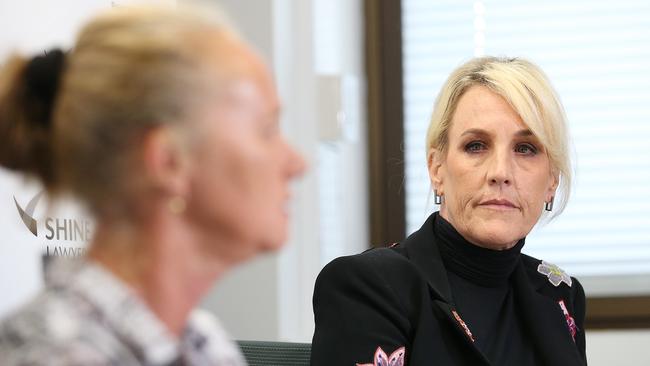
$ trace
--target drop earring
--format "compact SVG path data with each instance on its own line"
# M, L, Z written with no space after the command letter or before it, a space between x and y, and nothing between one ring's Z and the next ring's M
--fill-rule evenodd
M552 211L554 202L554 197L552 197L549 202L545 202L545 207L544 207L546 211Z
M442 195L439 195L437 189L434 189L434 203L438 205L440 205L442 202Z

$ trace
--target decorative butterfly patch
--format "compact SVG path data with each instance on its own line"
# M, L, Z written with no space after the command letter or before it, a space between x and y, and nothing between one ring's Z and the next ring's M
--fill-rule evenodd
M375 352L373 359L373 363L360 364L358 363L355 365L360 366L404 366L405 356L405 347L401 347L397 349L388 356L382 349L381 347L378 347Z

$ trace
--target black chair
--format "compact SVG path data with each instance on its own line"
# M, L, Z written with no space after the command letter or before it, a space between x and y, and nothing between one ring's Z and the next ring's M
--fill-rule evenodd
M308 366L310 361L311 343L306 343L273 342L265 341L237 341L249 366Z

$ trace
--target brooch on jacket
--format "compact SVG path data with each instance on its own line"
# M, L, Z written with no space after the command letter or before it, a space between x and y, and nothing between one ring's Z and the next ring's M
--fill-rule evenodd
M355 365L360 366L404 366L405 356L405 347L402 346L393 352L389 356L383 351L381 347L377 347L373 359L373 363L360 364L358 363Z
M537 271L542 274L547 276L550 283L557 287L563 282L567 284L570 288L572 284L572 278L556 265L545 261L542 261L538 266Z

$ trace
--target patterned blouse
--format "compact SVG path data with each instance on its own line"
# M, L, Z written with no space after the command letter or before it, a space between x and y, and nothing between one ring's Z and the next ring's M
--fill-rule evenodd
M46 274L46 287L34 300L0 323L0 365L7 366L40 365L118 365L122 366L151 365L203 365L238 366L246 364L238 348L229 338L216 319L206 312L198 310L192 311L185 330L180 339L169 332L165 326L139 298L124 284L98 264L83 260L57 259L50 264Z

